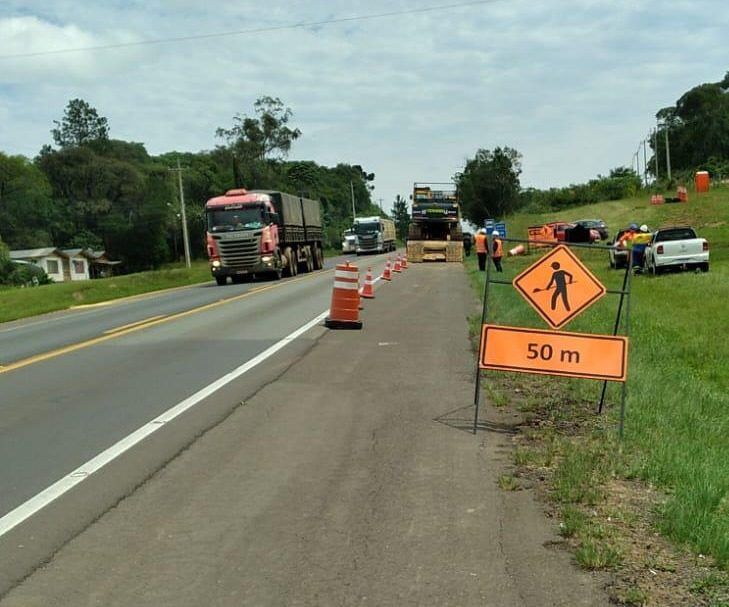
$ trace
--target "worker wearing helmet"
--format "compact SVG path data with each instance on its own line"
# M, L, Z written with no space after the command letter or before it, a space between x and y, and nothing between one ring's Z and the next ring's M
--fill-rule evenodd
M503 245L498 231L494 230L492 233L492 240L490 249L491 251L491 258L493 262L497 272L503 272L501 261L503 254Z
M630 241L630 245L632 249L632 253L631 255L633 268L637 268L637 272L641 270L643 265L644 255L646 246L650 243L652 236L647 225L643 223L640 227L638 232L634 234Z
M479 267L479 271L486 271L487 253L487 237L485 228L480 228L474 237Z

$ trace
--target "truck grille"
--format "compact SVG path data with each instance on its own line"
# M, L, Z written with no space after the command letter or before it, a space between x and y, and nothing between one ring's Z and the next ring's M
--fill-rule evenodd
M231 269L242 270L250 269L258 264L260 259L260 233L255 233L247 237L233 239L229 238L218 240L218 246L222 265Z
M359 236L358 239L360 249L365 250L373 250L377 249L377 240L376 236Z

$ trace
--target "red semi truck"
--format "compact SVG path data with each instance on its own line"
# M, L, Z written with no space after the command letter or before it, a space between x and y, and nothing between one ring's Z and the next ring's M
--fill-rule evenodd
M207 249L212 274L218 285L225 285L229 276L234 283L244 282L256 275L269 275L279 280L283 274L294 277L298 272L308 272L321 269L323 265L321 210L320 202L277 191L234 189L207 201L205 206L207 233Z

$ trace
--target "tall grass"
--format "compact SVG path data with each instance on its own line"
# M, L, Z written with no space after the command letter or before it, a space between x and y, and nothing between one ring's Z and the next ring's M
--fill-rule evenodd
M670 495L658 516L657 526L671 539L715 558L718 564L729 570L729 321L729 190L719 190L682 205L651 206L642 198L591 205L550 215L521 215L506 219L510 237L526 237L526 226L556 219L603 218L613 230L633 221L654 226L670 223L689 223L711 242L711 271L707 274L680 273L652 278L640 275L633 278L626 429L623 447L631 472L663 489ZM491 322L544 328L544 323L511 286L491 285L489 318ZM564 330L607 333L611 332L617 297L607 296L567 326ZM562 399L581 399L596 402L599 389L598 382L549 378L541 385L546 397L557 395ZM622 273L607 270L607 252L577 253L609 288L618 287ZM506 259L504 277L511 279L538 256ZM466 265L476 288L482 293L484 274L477 271L471 258ZM568 482L570 471L557 472L557 480L564 480L564 492L575 485ZM590 448L587 444L580 464L590 464ZM617 402L618 392L614 386L609 392L611 403ZM616 407L610 408L610 415L616 416ZM564 459L563 466L578 456Z

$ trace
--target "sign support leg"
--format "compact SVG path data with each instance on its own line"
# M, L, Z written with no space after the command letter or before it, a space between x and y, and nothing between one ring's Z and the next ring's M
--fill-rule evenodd
M484 346L481 342L483 334L483 326L486 321L488 309L488 300L491 269L490 256L486 257L486 275L484 287L481 322L479 326L479 348L476 365L474 404L475 408L473 430L474 436L477 432L478 417L479 411L481 374L480 371L480 355Z
M627 272L627 290L626 300L625 321L624 329L626 337L629 337L630 333L630 304L632 280L632 267ZM619 438L623 440L627 389L627 379L623 382L622 389L621 404L619 428Z
M629 260L623 279L622 288L615 321L614 325L613 336L618 334L622 312L623 305L626 293L626 288L628 285L629 276L631 273L631 260ZM607 381L604 380L598 407L598 414L602 414L605 397L606 395Z

